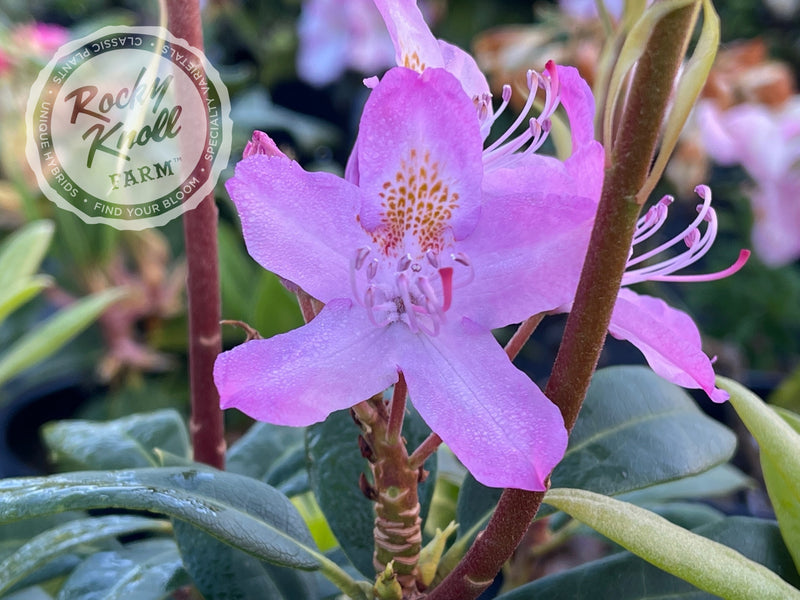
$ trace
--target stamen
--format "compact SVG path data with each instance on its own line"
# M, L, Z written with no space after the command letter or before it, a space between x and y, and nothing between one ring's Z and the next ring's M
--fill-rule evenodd
M668 215L668 208L674 202L674 198L669 195L665 195L661 200L649 209L644 216L639 219L636 225L636 230L632 240L633 246L649 238L657 231L658 231L665 221Z
M368 247L363 247L358 249L356 253L355 264L355 270L360 270L362 267L365 260L372 250Z
M698 215L689 227L667 242L650 251L629 260L627 266L635 265L683 241L687 249L673 257L653 265L624 272L621 285L629 285L647 280L654 281L689 282L710 281L727 277L742 268L749 258L750 252L742 249L737 260L727 268L714 273L691 275L675 275L674 273L696 262L707 253L713 244L718 230L718 223L715 211L711 207L711 190L706 186L698 186L695 191L704 199L703 204L697 207ZM637 222L637 232L634 236L634 245L646 239L659 229L666 219L668 207L672 201L671 197L666 196ZM708 223L705 231L701 233L699 227L702 222Z
M452 286L454 289L462 287L471 283L474 279L474 269L468 256L462 252L450 255L453 261L468 268L468 272L466 280L461 280Z
M430 249L426 251L425 255L430 265L438 270L439 266L438 254Z
M537 151L547 138L551 128L551 118L560 103L560 85L555 64L549 61L544 72L540 74L533 70L529 70L526 75L526 81L529 93L524 106L511 126L483 151L483 160L485 168L498 168L507 166ZM528 126L525 130L513 137L531 112L539 87L545 92L544 106L538 117L528 119ZM488 130L508 104L511 96L510 86L503 86L503 101L496 114L482 122L482 133L488 136ZM528 144L523 152L516 153Z
M366 273L368 282L374 279L378 271L379 263L379 259L375 258L367 265Z
M411 264L413 259L410 254L403 255L398 261L397 268L397 272L402 272L408 269Z
M408 278L405 273L399 273L396 278L397 286L404 305L406 316L407 314L409 329L410 327L412 333L417 333L419 327L411 298L409 289Z

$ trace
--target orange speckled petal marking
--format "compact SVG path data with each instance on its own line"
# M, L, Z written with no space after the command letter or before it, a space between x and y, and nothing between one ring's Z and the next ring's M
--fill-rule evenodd
M459 194L451 190L450 183L442 179L439 163L431 158L429 151L420 152L412 148L408 157L400 160L400 167L394 176L382 185L383 190L378 194L381 199L382 217L381 225L372 235L385 255L400 255L403 249L411 247L421 253L431 250L438 253L443 250L445 243L444 237L450 221L458 206Z
M463 239L473 231L480 213L482 173L482 142L473 104L463 92L458 81L443 69L428 69L421 75L409 70L397 69L388 72L380 86L373 91L366 105L358 143L359 186L362 193L360 220L363 227L372 234L377 246L388 256L423 253L428 250L441 251L448 241Z
M437 41L428 27L417 5L416 0L376 0L375 4L383 17L395 47L397 65L406 67L420 72L429 67L443 67L444 63L442 54Z

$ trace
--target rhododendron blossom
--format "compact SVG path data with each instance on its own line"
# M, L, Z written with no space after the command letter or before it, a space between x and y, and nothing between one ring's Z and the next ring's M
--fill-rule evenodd
M573 240L591 221L596 200L575 191L585 184L569 173L584 168L590 181L603 159L590 135L593 106L589 90L573 69L553 68L548 79L559 82L560 96L570 118L576 118L572 163L520 152L514 162L514 139L483 149L482 123L473 101L451 74L440 68L425 69L422 74L402 67L390 70L374 88L365 107L346 180L327 173L307 173L261 136L250 147L227 186L240 214L249 253L264 266L326 304L324 309L305 327L265 340L253 340L220 355L214 372L223 407L236 407L258 419L285 425L306 425L322 420L334 410L347 408L393 385L402 371L415 408L483 484L542 491L545 479L565 451L567 437L559 411L525 375L515 368L492 336L491 329L521 321L532 314L553 309L569 300L575 278L559 276L560 261L580 262L583 249ZM539 144L534 126L523 145Z
M529 110L537 86L546 91L542 115L530 121L528 133L508 142L495 154L494 145L486 149L484 187L502 196L521 189L533 194L543 186L554 186L562 192L552 196L550 210L557 210L559 202L570 201L574 196L588 197L598 201L603 178L603 149L592 141L593 101L579 98L581 86L561 84L550 67L541 75L528 75L529 101L522 113ZM690 317L659 299L638 294L624 287L620 290L608 331L615 337L630 341L642 351L654 371L674 383L691 388L702 388L715 401L727 400L727 393L715 387L712 361L703 353L699 331ZM476 106L484 137L498 115L507 106L510 87L504 86L500 110L493 114L488 84L472 58L462 50L433 37L413 0L375 0L395 43L397 63L423 71L430 66L442 67L457 76ZM651 252L630 259L628 265L631 269L623 278L622 285L626 286L649 279L683 281L724 277L739 269L750 254L744 251L735 265L721 273L705 276L680 276L672 274L699 259L710 247L716 235L716 216L710 207L711 191L703 186L699 189L705 201L695 221L684 234ZM548 127L547 119L555 108L554 94L569 112L572 137L572 156L563 164L550 158L526 152L507 152L513 145L527 137L537 148L539 131ZM550 255L552 280L525 281L540 290L550 285L571 284L574 292L588 244L592 223L590 219L572 233L573 251ZM641 218L633 242L634 246L654 234L666 217L668 202L662 201ZM677 257L650 267L635 266L684 239L688 250ZM557 310L568 311L572 306L572 297ZM705 236L698 232L702 222L709 223ZM523 294L530 293L519 282Z

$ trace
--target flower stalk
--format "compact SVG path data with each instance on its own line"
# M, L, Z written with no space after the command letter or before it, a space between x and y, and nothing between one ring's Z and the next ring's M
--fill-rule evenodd
M195 460L219 468L224 468L225 450L223 416L219 404L219 396L212 376L215 359L221 350L220 318L221 320L219 272L217 246L217 222L218 212L211 192L196 208L185 213L183 219L187 265L187 287L189 322L189 356L191 407L190 429ZM202 50L203 44L199 4L198 0L165 0L168 27L172 34L187 41L190 45Z
M640 208L636 201L637 194L646 181L657 146L662 123L675 79L686 49L699 6L698 2L667 14L655 27L636 69L613 148L606 150L610 158L587 256L565 332L545 393L560 408L568 431L573 429L603 346L625 267ZM506 488L487 527L454 570L428 596L429 600L464 599L476 598L491 582L519 543L544 498L544 492L530 492Z
M419 578L418 564L422 541L422 525L418 495L418 484L423 477L424 471L419 467L415 468L409 459L405 443L401 435L393 433L396 421L396 411L405 410L405 386L399 383L400 392L395 392L392 405L387 408L380 394L354 407L353 412L362 431L360 442L362 453L370 463L374 482L370 483L363 476L360 485L366 496L375 502L375 549L373 560L379 583L390 573L402 590L404 598L418 594L417 582ZM396 402L401 395L402 401ZM381 589L386 586L376 586Z

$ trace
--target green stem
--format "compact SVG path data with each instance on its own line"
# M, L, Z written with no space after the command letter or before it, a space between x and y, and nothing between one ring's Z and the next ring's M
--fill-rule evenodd
M698 6L692 5L668 14L655 28L636 70L605 179L594 227L572 310L567 321L565 332L545 393L561 410L568 432L574 426L603 345L625 267L639 209L634 197L645 182L657 145L661 125L675 77L682 60ZM429 596L428 600L475 599L491 582L519 543L543 500L544 492L531 492L506 488L486 529L456 567Z
M221 333L220 329L221 309L217 238L217 209L212 192L194 209L186 212L183 216L187 270L187 287L189 322L189 358L191 405L190 427L195 460L220 469L224 469L225 451L223 416L219 406L219 396L212 376L214 363L221 350ZM199 4L198 0L166 0L168 27L172 34L202 51L203 43Z

